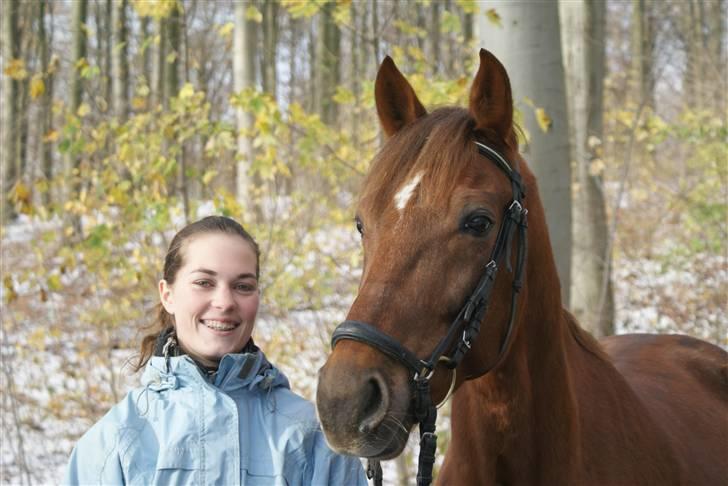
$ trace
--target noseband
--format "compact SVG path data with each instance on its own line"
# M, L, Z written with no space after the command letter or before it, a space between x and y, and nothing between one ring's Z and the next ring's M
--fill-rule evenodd
M412 378L414 415L420 431L420 448L417 479L417 486L431 485L436 446L435 423L438 409L431 400L430 381L438 363L442 363L448 368L453 370L453 386L455 379L454 372L478 335L483 317L487 309L500 261L505 257L505 266L511 271L511 254L513 234L517 228L519 232L517 260L512 285L511 309L507 330L500 345L498 356L485 373L497 367L503 359L512 337L516 311L517 296L521 288L527 249L526 231L527 227L527 210L522 206L525 190L517 165L511 166L500 153L486 145L475 141L479 153L495 163L510 179L513 197L505 212L489 261L486 265L482 277L450 326L448 331L427 359L421 359L394 339L371 325L363 322L350 320L345 321L336 328L332 336L332 350L341 339L348 339L367 344L399 362L413 372ZM370 460L367 469L367 475L378 486L382 484L382 470L378 460Z

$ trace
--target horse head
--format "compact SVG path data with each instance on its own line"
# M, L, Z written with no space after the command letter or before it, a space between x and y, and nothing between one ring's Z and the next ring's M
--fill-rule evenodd
M519 250L525 251L525 233L502 236L516 192L528 190L528 210L536 210L535 236L546 239L542 211L532 175L517 151L510 83L503 65L490 53L481 49L479 69L471 87L469 108L440 108L428 114L411 86L388 56L379 69L375 86L376 107L387 140L373 161L359 198L356 222L362 241L364 264L359 290L345 321L359 325L338 341L319 375L317 405L322 427L331 446L341 452L364 457L387 459L400 454L413 426L417 423L413 379L427 373L432 403L438 403L465 381L484 375L506 357L518 331L519 316L512 322L512 305L517 317L525 301L522 297L514 307L514 281ZM479 332L470 342L460 335L466 330L458 320L483 280L484 271L500 246L503 255L491 286L487 309L476 310ZM445 359L437 360L431 368L416 372L417 360L425 363L437 348ZM458 344L469 348L462 361L448 362ZM416 363L408 368L398 354L406 353ZM358 339L358 333L367 331L368 339ZM552 261L546 270L555 274ZM385 341L399 344L376 346ZM524 283L521 296L529 290Z

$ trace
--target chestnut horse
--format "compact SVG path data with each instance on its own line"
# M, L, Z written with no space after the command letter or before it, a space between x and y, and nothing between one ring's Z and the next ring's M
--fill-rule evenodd
M423 366L434 404L444 399L453 383L450 445L437 479L440 484L465 485L728 485L728 354L716 346L682 335L622 335L595 341L562 306L559 283L537 183L517 149L510 84L505 69L493 55L481 49L480 66L471 89L469 109L442 108L428 114L408 82L388 57L380 67L375 86L377 110L387 141L372 163L358 205L357 226L362 234L364 265L359 291L328 360L320 371L317 395L318 412L328 443L338 452L383 460L399 455L417 421L414 381L423 378L409 366L411 356ZM490 305L479 316L480 331L453 372L448 359L429 370L427 360L447 335L459 338L459 314L483 279L484 268L493 254L518 189L515 176L481 148L497 152L522 180L528 217L528 247L523 233L511 232L490 296ZM519 298L513 299L517 274L519 248L527 254ZM447 345L443 355L451 356L466 338Z

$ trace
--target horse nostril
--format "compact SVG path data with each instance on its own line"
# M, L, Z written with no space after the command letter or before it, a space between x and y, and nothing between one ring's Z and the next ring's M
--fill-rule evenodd
M365 384L364 399L364 407L361 414L361 419L358 430L361 434L366 434L375 428L383 421L389 406L389 396L385 382L379 373L375 373Z

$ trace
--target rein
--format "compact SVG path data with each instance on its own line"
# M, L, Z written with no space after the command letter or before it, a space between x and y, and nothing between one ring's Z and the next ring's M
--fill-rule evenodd
M476 141L479 153L495 163L511 180L513 199L507 208L489 260L477 285L451 324L447 333L441 340L427 359L420 359L396 340L369 324L361 321L347 320L340 324L333 333L331 345L333 349L338 341L345 339L357 341L371 346L402 364L413 372L412 378L414 418L419 425L420 441L417 480L417 486L427 486L431 484L437 443L436 428L437 407L432 403L430 381L439 362L453 371L452 391L455 380L455 370L479 334L481 322L487 309L497 273L499 263L504 257L507 270L511 271L511 253L513 236L517 228L519 235L517 259L512 285L511 309L506 333L501 343L497 357L484 373L491 371L502 362L512 337L516 311L517 297L522 285L527 249L526 231L527 227L527 210L522 205L525 189L517 166L512 167L500 153L488 146ZM369 459L366 475L378 486L382 485L382 470L379 460Z

